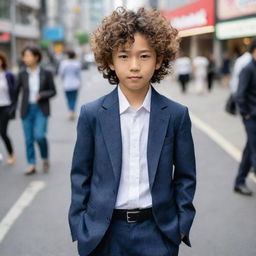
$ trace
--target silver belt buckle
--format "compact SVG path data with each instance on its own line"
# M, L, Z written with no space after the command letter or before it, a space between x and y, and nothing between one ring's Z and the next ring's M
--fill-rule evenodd
M131 216L128 215L131 214L135 214L140 212L138 211L127 211L127 222L130 223L136 223L136 221L134 221L130 220Z

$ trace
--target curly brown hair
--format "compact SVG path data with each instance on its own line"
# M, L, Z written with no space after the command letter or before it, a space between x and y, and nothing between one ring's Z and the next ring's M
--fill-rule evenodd
M150 82L153 83L159 83L165 76L171 72L171 62L175 59L179 46L178 31L170 25L170 23L158 10L141 8L136 12L120 7L119 6L111 15L106 17L98 28L91 34L91 45L99 71L103 73L103 77L108 79L110 84L118 84L119 80L115 72L109 68L109 64L112 63L112 51L126 44L132 44L134 41L134 33L140 33L146 37L150 45L155 49L157 57L163 56L163 60L160 68L154 72Z

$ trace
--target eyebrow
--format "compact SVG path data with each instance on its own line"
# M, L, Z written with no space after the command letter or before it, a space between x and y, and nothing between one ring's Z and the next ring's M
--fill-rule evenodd
M117 53L127 53L131 51L127 49L121 49L117 51L119 52ZM140 53L152 52L152 50L144 49L146 50L141 50L137 52Z

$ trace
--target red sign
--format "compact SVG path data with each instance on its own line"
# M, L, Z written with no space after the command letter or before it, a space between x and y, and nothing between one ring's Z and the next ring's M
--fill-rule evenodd
M169 11L164 11L162 12L165 17L171 22L172 26L176 28L181 31L182 30L190 29L193 28L209 26L213 26L214 24L214 0L196 0L191 3L181 7L175 10Z
M10 34L8 33L0 33L0 42L8 42L10 39Z

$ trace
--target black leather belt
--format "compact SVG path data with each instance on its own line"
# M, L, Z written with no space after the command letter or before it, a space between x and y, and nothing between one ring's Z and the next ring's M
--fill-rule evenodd
M113 219L123 220L128 222L129 223L142 222L148 219L152 218L152 208L149 208L145 209L137 209L127 210L119 209L115 209L113 213Z

